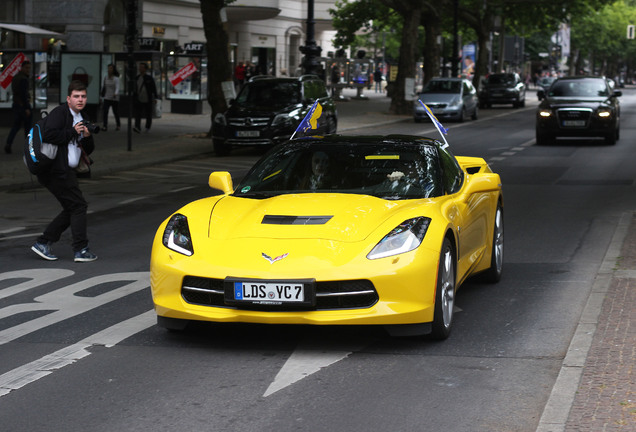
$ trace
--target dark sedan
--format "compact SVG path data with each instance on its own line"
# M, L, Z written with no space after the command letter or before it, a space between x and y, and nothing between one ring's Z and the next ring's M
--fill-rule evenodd
M512 104L514 108L525 107L526 87L520 77L517 73L496 73L488 76L484 82L479 95L480 108L489 108L494 104Z
M536 112L536 139L537 145L545 145L552 144L557 137L575 137L588 138L599 137L604 138L606 144L614 145L619 138L620 120L620 105L617 97L622 96L622 91L613 90L604 77L565 77L557 79L546 93L539 89L539 96L544 97Z

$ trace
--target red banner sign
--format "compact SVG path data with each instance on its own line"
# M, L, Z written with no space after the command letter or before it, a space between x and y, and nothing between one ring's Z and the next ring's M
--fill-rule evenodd
M188 77L198 70L197 69L194 63L191 62L176 72L170 79L172 86L175 86Z
M16 74L20 71L22 63L26 60L26 56L22 53L19 53L12 61L9 65L0 75L0 85L4 90L10 85L13 78Z

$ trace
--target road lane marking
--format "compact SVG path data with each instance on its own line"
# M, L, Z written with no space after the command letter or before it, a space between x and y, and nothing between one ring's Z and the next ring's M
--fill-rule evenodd
M300 343L296 350L292 353L275 378L263 395L264 398L274 393L335 363L346 358L354 352L358 351L365 347L368 343L359 341L356 343L344 343L339 346L337 342L329 344L330 349L326 349L324 344L320 344L313 342L306 341Z
M0 281L16 279L30 279L26 281L0 290L0 299L8 297L28 290L35 287L53 282L57 280L72 276L75 272L65 269L46 269L35 269L23 270L0 273ZM0 315L4 317L4 313Z
M89 311L108 303L145 289L149 288L149 272L130 272L103 275L90 278L61 288L35 298L29 303L11 305L0 309L0 316L7 317L33 311L44 311L49 313L39 317L0 331L0 345L4 344L41 329ZM80 292L102 284L107 284L121 281L121 286L91 297L76 295ZM33 287L27 283L19 285L21 291L17 291L15 287L9 288L10 292L22 292ZM49 269L52 275L59 274L59 269ZM6 277L6 272L0 275L0 280ZM48 279L39 283L49 283Z
M48 375L62 368L90 355L89 348L97 345L109 348L114 346L131 336L155 325L157 317L153 309L144 313L114 325L90 336L77 343L59 350L53 353L0 375L0 397Z

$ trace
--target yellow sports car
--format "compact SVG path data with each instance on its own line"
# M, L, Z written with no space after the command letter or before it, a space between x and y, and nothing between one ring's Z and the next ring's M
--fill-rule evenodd
M455 157L437 140L409 136L334 136L296 139L271 149L235 187L228 172L213 172L209 179L209 186L223 193L187 204L161 224L154 240L151 261L151 288L159 325L171 329L182 329L191 320L252 323L337 325L383 325L394 335L430 334L439 340L448 337L453 320L453 307L457 288L467 277L481 272L493 283L501 278L503 259L503 201L500 177L479 157Z

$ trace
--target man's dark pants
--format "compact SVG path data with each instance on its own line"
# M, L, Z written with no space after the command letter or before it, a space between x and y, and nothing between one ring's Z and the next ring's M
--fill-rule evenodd
M51 192L60 203L63 209L53 220L47 227L42 235L38 238L37 242L44 243L55 242L59 240L62 233L70 226L73 240L73 250L76 252L80 251L88 245L87 230L87 203L79 187L75 172L71 170L68 173L67 178L61 178L49 175L38 176L38 181Z
M6 148L10 149L15 137L20 129L24 126L24 134L26 138L31 127L32 123L32 112L28 115L26 114L26 110L21 107L17 106L13 106L12 109L14 117L13 125L11 129L7 138L6 144Z
M145 127L148 131L152 124L152 114L153 102L143 103L135 101L134 105L135 113L135 127L141 130L141 119L143 116L146 120Z

